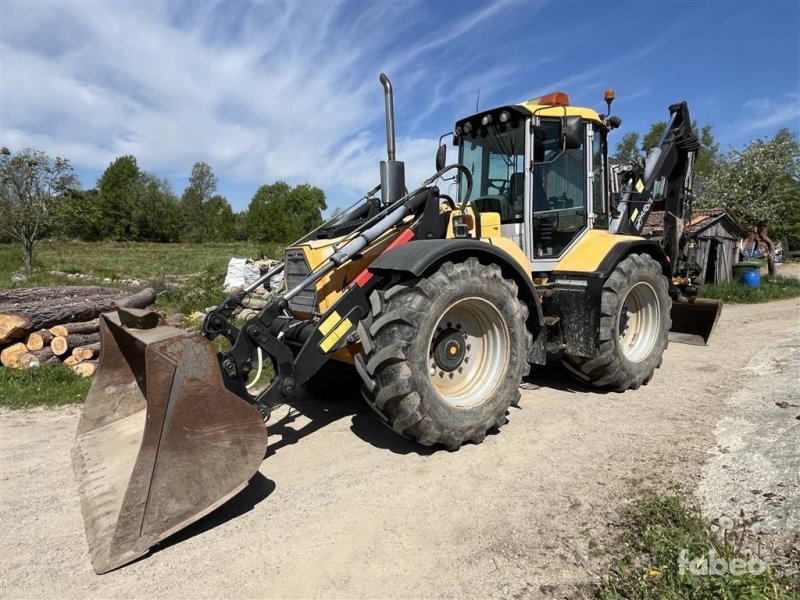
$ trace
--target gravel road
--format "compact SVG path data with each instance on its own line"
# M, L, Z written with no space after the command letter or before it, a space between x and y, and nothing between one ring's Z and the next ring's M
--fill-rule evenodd
M100 577L91 571L69 456L79 409L0 411L0 595L4 598L32 597L95 598L128 597L238 598L249 597L535 597L562 594L602 573L605 543L620 507L645 489L679 483L693 489L699 484L709 509L726 510L732 487L752 499L751 489L778 489L786 497L800 497L791 472L757 477L745 469L728 479L714 465L723 446L737 448L735 419L748 424L744 432L760 431L758 412L747 401L761 403L771 421L780 422L782 443L762 464L782 463L776 451L797 462L798 408L778 408L774 402L796 398L800 303L796 299L762 305L726 307L709 348L672 344L655 379L643 389L622 394L596 392L573 383L560 368L537 369L532 378L544 387L526 392L500 433L454 453L424 449L391 434L357 398L303 399L294 410L277 412L270 425L270 454L248 488L229 503L134 564ZM797 504L784 503L770 527L797 526ZM742 395L765 368L772 385ZM764 367L784 360L784 369Z

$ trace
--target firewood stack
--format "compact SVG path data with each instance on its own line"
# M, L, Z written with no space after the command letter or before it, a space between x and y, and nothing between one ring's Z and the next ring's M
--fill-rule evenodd
M115 308L145 308L156 300L156 292L151 287L133 294L114 288L68 287L33 288L0 291L0 362L3 367L24 369L32 367L65 364L82 376L88 377L94 374L100 350L99 315Z

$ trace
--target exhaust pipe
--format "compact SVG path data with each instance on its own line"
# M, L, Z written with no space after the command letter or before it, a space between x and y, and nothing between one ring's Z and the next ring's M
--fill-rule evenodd
M387 151L387 160L381 161L380 166L381 197L384 205L391 203L402 197L405 193L404 162L396 160L395 131L394 124L393 93L391 81L385 74L381 73L379 79L384 88L386 121Z

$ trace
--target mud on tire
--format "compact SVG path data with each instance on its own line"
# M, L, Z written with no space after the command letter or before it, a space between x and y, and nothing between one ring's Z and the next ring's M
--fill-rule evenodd
M576 379L603 388L609 388L620 392L629 389L637 389L651 380L655 371L661 364L664 351L668 344L668 333L671 326L670 312L671 302L668 292L668 284L660 266L650 255L632 254L621 261L604 284L600 312L599 351L597 357L587 358L565 354L562 358L564 364Z
M425 445L442 444L453 451L466 442L481 443L489 429L503 425L508 407L519 400L518 385L527 367L526 358L531 336L526 327L527 306L517 298L517 284L504 278L498 265L482 265L475 257L460 263L447 262L428 277L412 279L371 294L371 313L358 325L363 351L356 359L356 367L364 383L364 397L385 423L401 434Z

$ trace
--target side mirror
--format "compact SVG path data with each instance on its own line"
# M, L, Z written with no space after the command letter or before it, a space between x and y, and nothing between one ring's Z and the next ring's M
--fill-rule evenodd
M435 163L435 167L437 172L444 168L446 165L446 160L447 150L446 145L443 144L438 147L436 154Z
M582 120L579 116L568 116L563 119L561 134L562 138L562 146L565 150L578 149L583 145L584 139L584 132Z

